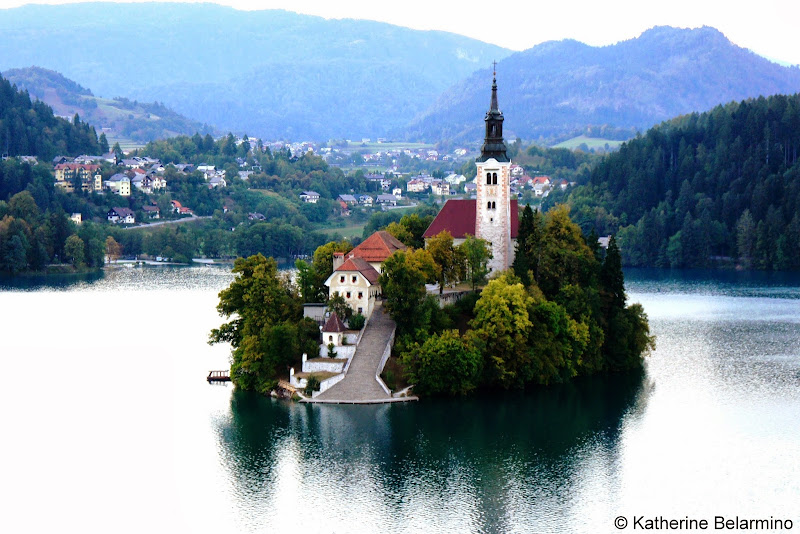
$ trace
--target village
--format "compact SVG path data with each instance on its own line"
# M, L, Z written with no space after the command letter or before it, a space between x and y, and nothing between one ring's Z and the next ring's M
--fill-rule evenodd
M245 158L236 158L240 169L235 176L214 165L182 163L164 165L159 159L143 156L119 157L118 153L110 152L99 156L83 155L73 158L58 156L52 160L52 170L56 186L67 193L81 192L85 194L112 194L127 199L137 192L147 196L169 192L167 169L184 176L196 172L200 174L209 189L224 189L236 178L246 183L250 177L261 171L259 165L248 165ZM347 218L354 206L368 208L387 209L412 206L417 202L429 200L440 202L450 197L475 198L477 190L477 177L468 180L463 174L452 172L440 177L435 176L444 173L408 172L396 164L398 156L431 162L456 161L466 155L466 149L456 149L452 155L440 156L437 150L415 149L393 149L365 154L359 169L350 167L349 172L362 172L367 184L366 191L338 195L334 200L339 214ZM545 197L554 189L564 190L574 183L544 175L530 176L521 165L512 164L510 168L510 194L524 201L531 202ZM143 204L137 214L129 205L112 206L105 215L109 223L130 225L163 218L162 210L154 200ZM257 150L261 147L270 147L274 150L289 150L293 153L314 153L315 145L311 143L263 143L259 140L252 150ZM170 215L185 217L194 215L192 208L184 205L178 200L170 200ZM312 190L304 190L297 196L301 202L315 204L323 197L320 193ZM350 154L338 148L317 148L326 161ZM376 172L370 163L384 161L388 158L394 163L383 173ZM38 164L34 156L18 156L19 161L30 164ZM70 218L79 225L84 220L81 213L73 213ZM249 214L249 220L264 220L265 216L257 212ZM247 141L246 137L237 139L237 145Z

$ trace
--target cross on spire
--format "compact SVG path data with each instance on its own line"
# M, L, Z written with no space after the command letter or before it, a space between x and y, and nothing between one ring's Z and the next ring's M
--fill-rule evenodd
M493 61L493 75L496 76L496 66L497 62L495 61Z

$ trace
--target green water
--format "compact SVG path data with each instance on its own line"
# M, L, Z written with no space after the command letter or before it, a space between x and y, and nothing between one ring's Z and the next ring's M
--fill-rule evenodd
M97 278L0 280L0 358L8 377L0 394L0 411L5 425L2 479L4 530L11 532L54 532L67 529L88 532L613 532L616 516L714 519L719 516L791 518L800 529L800 280L797 276L731 273L628 271L629 300L643 303L658 341L644 373L587 379L549 389L456 400L425 400L413 404L363 407L289 404L205 383L207 370L227 367L227 348L205 344L209 329L220 324L214 309L217 292L228 284L232 275L219 267L120 269Z

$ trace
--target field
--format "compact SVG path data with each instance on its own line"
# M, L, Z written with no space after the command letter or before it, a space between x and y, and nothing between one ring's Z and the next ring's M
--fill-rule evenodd
M361 221L361 223L339 227L331 227L319 228L316 230L328 236L338 234L345 238L361 237L362 236L365 223Z
M598 138L592 138L581 135L560 143L553 146L553 148L566 148L572 150L578 148L581 144L585 144L590 149L594 148L595 149L599 148L604 149L607 143L610 149L617 149L623 142L623 141Z

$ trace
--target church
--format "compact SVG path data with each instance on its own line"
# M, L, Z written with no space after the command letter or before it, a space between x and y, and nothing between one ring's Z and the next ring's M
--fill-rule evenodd
M455 246L461 243L470 235L486 240L490 245L493 257L488 264L492 272L507 270L513 262L519 222L518 200L510 197L510 172L511 162L507 155L503 137L503 115L498 106L496 74L494 72L491 94L490 108L485 117L485 137L480 156L476 159L477 173L477 199L448 199L424 234L424 238L428 239L447 229L453 237Z

